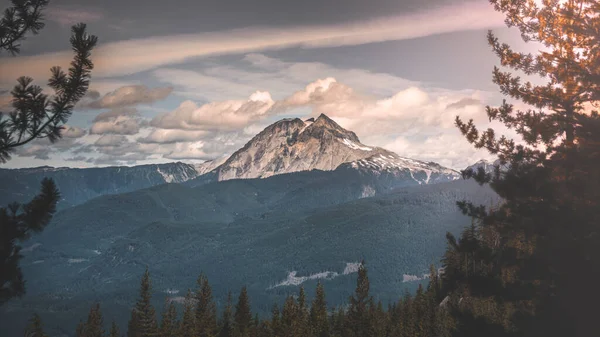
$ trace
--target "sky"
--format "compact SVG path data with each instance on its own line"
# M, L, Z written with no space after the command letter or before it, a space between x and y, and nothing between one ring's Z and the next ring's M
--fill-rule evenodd
M499 127L489 121L485 113L485 105L498 105L503 98L491 80L493 67L499 62L487 44L486 34L490 28L502 40L523 51L536 49L521 41L517 30L505 27L503 17L485 0L314 0L294 1L272 0L169 0L51 0L45 14L46 26L40 33L25 40L19 56L0 54L0 111L10 111L10 92L18 76L27 75L44 87L53 65L67 66L72 55L69 48L70 25L86 21L89 32L99 37L99 44L91 54L95 65L89 92L76 107L57 143L37 140L20 149L3 168L50 166L88 167L114 165L133 165L178 161L197 163L231 154L268 125L280 119L292 117L309 118L324 113L346 128L355 132L364 144L383 147L406 157L435 162L459 170L482 158L493 159L486 151L473 149L454 125L454 118L473 119L480 128Z

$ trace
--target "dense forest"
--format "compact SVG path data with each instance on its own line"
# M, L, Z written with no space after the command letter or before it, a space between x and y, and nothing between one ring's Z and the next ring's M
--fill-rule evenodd
M395 303L384 304L380 301L376 303L369 292L369 281L364 261L359 269L355 292L344 307L332 308L327 305L326 292L323 283L318 283L314 298L309 302L302 286L296 295L288 297L281 308L274 304L271 317L260 317L253 312L246 288L242 288L234 304L230 293L226 306L218 314L208 279L203 274L198 277L196 290L187 290L182 312L178 312L176 301L167 299L160 318L151 302L151 280L148 271L143 276L138 300L133 308L127 329L121 333L114 321L106 332L100 304L93 305L86 320L81 322L74 331L77 337L127 336L132 337L160 336L167 337L217 337L269 337L274 336L289 337L312 336L316 337L339 336L388 336L409 337L450 336L455 322L448 309L453 305L444 293L444 279L432 265L430 269L429 283L426 288L420 286L414 296L407 292ZM34 315L26 332L26 336L45 336L40 316Z
M310 304L301 287L297 295L287 299L280 310L276 305L270 318L254 316L246 290L242 288L235 303L231 297L223 312L218 315L207 277L199 276L197 290L188 292L182 312L178 313L174 302L166 303L161 320L150 303L151 283L148 271L143 277L138 301L132 310L128 328L113 325L106 332L99 303L93 306L86 321L73 329L77 336L93 337L126 335L132 337L161 336L402 336L410 337L439 336L546 336L600 336L600 325L596 322L600 295L600 175L600 118L598 111L600 94L600 0L585 0L490 0L495 9L505 14L507 26L518 28L524 40L541 43L548 49L535 55L516 52L490 32L487 40L503 66L528 76L538 75L548 83L536 85L515 74L495 68L492 77L502 93L529 106L528 110L518 110L506 100L498 107L486 107L488 117L516 131L523 139L516 141L499 135L492 128L481 132L472 121L455 120L457 127L475 147L485 149L501 159L493 174L483 170L463 172L464 177L489 185L504 201L494 209L460 201L458 207L474 220L458 239L449 234L440 275L432 266L429 284L391 304L375 303L371 297L365 264L360 268L355 292L344 307L332 309L327 306L324 284L320 284ZM39 87L32 87L30 80L22 79L13 118L0 120L0 161L7 161L15 148L23 144L22 136L59 138L61 125L70 114L74 104L85 92L92 65L88 58L97 40L85 34L85 25L74 26L72 42L76 56L68 75L54 68L50 84L59 93L50 108ZM19 242L31 232L42 230L54 213L58 195L52 181L45 181L41 194L26 206L17 205L0 212L0 229L2 234L0 284L12 285L0 292L0 303L25 292L24 281L18 267ZM17 26L10 21L2 21L2 47L11 52L19 52L15 42L26 32L42 28L36 24L21 32L22 25L38 22L41 16L36 5L34 13L28 12L31 3L45 5L47 1L12 1L18 5L14 13L28 16ZM28 336L45 336L40 318L35 315L26 332ZM41 105L43 113L30 113Z

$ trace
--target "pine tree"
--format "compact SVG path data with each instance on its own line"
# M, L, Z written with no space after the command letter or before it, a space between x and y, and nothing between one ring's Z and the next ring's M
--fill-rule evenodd
M76 334L75 332L76 337L85 337L85 323L80 320L76 328Z
M307 336L310 334L309 317L309 311L307 307L306 294L303 287L301 285L299 292L297 306L296 318L294 322L293 331L296 336Z
M196 295L197 301L195 317L199 337L213 337L217 332L217 327L216 306L212 297L212 290L207 278L203 275L200 275L197 281L198 289Z
M234 320L234 331L236 337L246 337L250 336L250 332L252 324L252 314L249 300L247 292L247 288L244 286L241 290L235 309Z
M99 302L91 307L88 317L87 321L84 325L84 337L104 337L105 332L103 328L104 324Z
M180 327L179 337L197 337L197 326L195 320L195 301L196 301L192 292L189 288L185 298L183 315Z
M67 74L58 67L51 68L52 76L47 84L54 90L54 96L45 95L41 87L33 84L33 79L26 77L20 77L12 92L13 99L11 111L0 112L0 164L8 161L15 150L36 139L46 139L53 143L60 138L63 126L72 112L74 106L86 93L89 85L90 73L94 65L90 59L90 54L97 42L97 37L87 34L85 24L78 24L72 27L71 44L75 55ZM42 231L49 222L56 211L56 205L59 199L59 194L55 184L51 179L43 179L41 185L41 193L24 205L15 202L5 207L0 207L0 306L12 298L24 296L25 292L25 283L19 264L22 257L20 243L26 240L34 233ZM11 0L12 4L6 8L0 22L0 50L15 55L20 52L20 42L28 33L36 34L44 27L43 14L49 0Z
M148 269L147 267L143 276L140 287L140 296L135 307L135 333L134 337L151 337L158 336L159 334L155 310L151 303L151 282Z
M47 336L43 330L43 324L40 316L36 313L37 314L34 314L30 321L30 323L27 328L25 332L25 337L47 337Z
M594 283L600 275L600 240L598 236L599 188L598 159L589 153L598 153L598 116L591 111L600 99L600 63L598 17L600 2L596 0L545 1L541 4L522 0L490 0L495 9L506 14L507 24L518 28L524 40L543 43L547 49L535 55L516 52L490 32L487 40L499 58L501 65L531 75L539 75L549 82L545 85L534 85L509 72L494 68L493 79L503 93L532 107L521 112L505 100L499 107L487 107L488 117L516 131L522 137L522 145L506 137L498 137L492 128L480 133L472 121L464 122L457 116L456 123L469 142L499 157L503 169L497 168L493 175L482 172L464 172L464 177L472 177L481 184L489 184L504 201L498 208L489 209L464 202L459 204L462 211L477 220L476 245L460 245L447 259L450 273L444 273L444 286L461 297L460 303L449 306L456 321L456 336L530 336L585 336L600 335L600 327L594 323L594 309L600 299L600 292ZM467 260L466 268L456 264Z
M368 308L371 298L369 295L369 282L367 274L367 270L363 261L360 266L358 271L357 286L354 295L349 298L349 306L346 323L349 336L369 336L371 331L371 321Z
M272 336L275 337L281 337L283 336L281 318L279 308L277 304L276 303L273 307L272 311L271 326Z
M221 321L219 337L232 337L234 334L232 317L232 296L230 291L228 294L227 303L224 310Z
M325 297L325 292L323 284L319 281L316 288L316 294L311 306L310 313L310 324L313 336L320 337L329 337L329 323L328 318L327 305Z
M160 329L160 333L161 337L175 337L178 331L177 312L175 304L173 301L166 300L165 302Z
M298 306L293 296L288 296L285 301L282 311L282 335L288 337L297 336L297 331L294 329L297 327L298 313Z
M138 337L139 335L138 328L139 330L139 324L136 310L137 309L133 308L130 315L130 319L128 323L127 336L128 337ZM83 336L78 333L77 336ZM78 326L78 331L80 330Z
M339 306L336 311L334 315L332 315L332 336L339 337L346 336L346 314L343 307Z
M109 337L120 337L120 333L118 327L114 321L113 321L111 325L111 328L109 332ZM164 336L167 337L169 336Z

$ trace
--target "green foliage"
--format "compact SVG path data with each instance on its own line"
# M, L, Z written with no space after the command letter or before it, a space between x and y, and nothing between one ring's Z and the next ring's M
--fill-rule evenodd
M369 294L369 289L370 287L366 268L363 261L360 266L358 272L357 285L354 295L349 298L349 307L346 322L346 329L349 336L370 336L373 323L369 313L369 307L372 303L372 299Z
M109 337L120 337L120 334L119 329L116 323L113 321L111 325L111 327L109 331ZM165 337L171 337L170 335L166 335Z
M160 333L161 337L176 337L179 329L178 325L177 316L177 310L173 301L165 301L165 306L163 311L161 324L160 329Z
M213 300L212 294L212 290L207 278L202 273L197 280L198 289L196 295L197 303L196 307L195 320L197 332L199 337L214 337L218 331L217 327L216 306Z
M219 337L232 337L234 333L233 326L232 303L232 299L231 292L228 293L227 301L226 305L224 309L220 324L220 328Z
M197 326L195 320L195 306L194 302L195 300L192 292L189 288L185 298L184 304L184 308L182 320L180 326L179 337L195 337L197 334Z
M317 285L315 297L312 303L310 310L310 324L312 335L316 337L329 337L329 322L328 317L327 304L325 296L325 292L323 284L320 281Z
M25 333L25 337L48 337L43 330L43 324L41 319L39 315L38 314L34 314L30 321L30 323L26 329Z
M103 323L104 325L102 314L100 310L100 304L96 303L90 310L87 321L83 327L83 336L88 337L104 337L105 332L103 328Z
M465 177L473 177L482 185L488 183L504 200L498 207L488 208L465 202L458 204L462 211L474 219L473 225L462 233L460 240L448 234L448 248L444 258L444 289L450 295L449 308L455 322L454 336L600 336L600 328L594 321L595 308L600 300L600 291L594 282L600 276L599 193L600 174L598 168L600 118L595 110L600 96L598 14L600 10L600 1L594 0L545 1L541 4L523 0L490 0L496 10L505 13L507 25L518 27L524 40L543 43L548 49L535 55L515 52L490 32L487 40L503 66L532 75L539 75L548 82L543 86L521 81L520 76L494 68L493 79L503 94L531 106L528 111L521 111L505 101L500 107L487 107L488 117L516 131L522 139L521 144L504 137L497 137L493 129L479 132L472 120L466 123L457 117L456 124L469 142L499 156L503 169L497 168L494 174L465 172Z
M142 279L140 287L139 298L135 306L135 315L132 314L132 318L135 322L135 337L151 337L158 336L159 332L157 323L155 310L151 302L151 290L152 290L150 277L148 269L147 267Z
M32 232L39 232L48 224L56 210L56 205L60 195L53 181L49 179L43 179L42 184L41 193L30 202L24 205L14 203L5 208L0 208L0 305L14 297L21 297L25 292L25 284L19 263L22 257L20 253L21 248L18 242L28 239Z
M234 319L234 337L246 337L250 336L252 325L252 314L246 286L241 289L241 291L235 308Z

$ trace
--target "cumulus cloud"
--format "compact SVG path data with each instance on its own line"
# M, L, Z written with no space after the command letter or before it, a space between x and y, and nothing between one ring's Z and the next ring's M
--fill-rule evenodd
M246 100L236 100L213 102L199 106L195 103L191 101L184 101L178 108L171 112L158 116L151 121L150 125L158 128L171 129L228 131L243 128L251 122L265 117L274 103L269 93L257 91Z
M198 142L191 144L176 144L176 148L172 151L164 155L165 158L176 160L185 160L189 159L208 160L215 158L216 153L207 153L204 148L204 142Z
M136 119L131 118L126 116L119 116L115 118L111 118L107 120L101 120L94 123L90 129L90 134L111 134L130 135L134 135L138 133L140 129L140 122Z
M237 54L253 51L294 47L313 48L362 44L378 42L410 39L444 33L459 31L500 27L504 26L504 17L485 2L471 1L466 3L446 5L415 12L363 21L338 24L284 28L278 27L247 28L227 31L182 35L153 37L108 43L101 45L94 52L94 77L106 77L126 75L148 70L167 64L179 63L193 57L222 54ZM47 76L47 70L54 65L67 66L72 56L70 50L5 60L0 65L0 82L12 81L20 76L22 69L28 69L28 75L38 78Z
M143 85L132 85L119 88L118 89L108 93L100 98L97 91L93 91L77 106L81 108L97 109L114 108L119 108L141 104L149 104L164 99L172 92L173 88L169 87L157 88L149 88Z
M198 131L179 130L165 129L155 129L147 136L138 138L137 141L143 143L158 143L167 144L171 143L197 141L211 136L213 134L211 132L202 130Z

